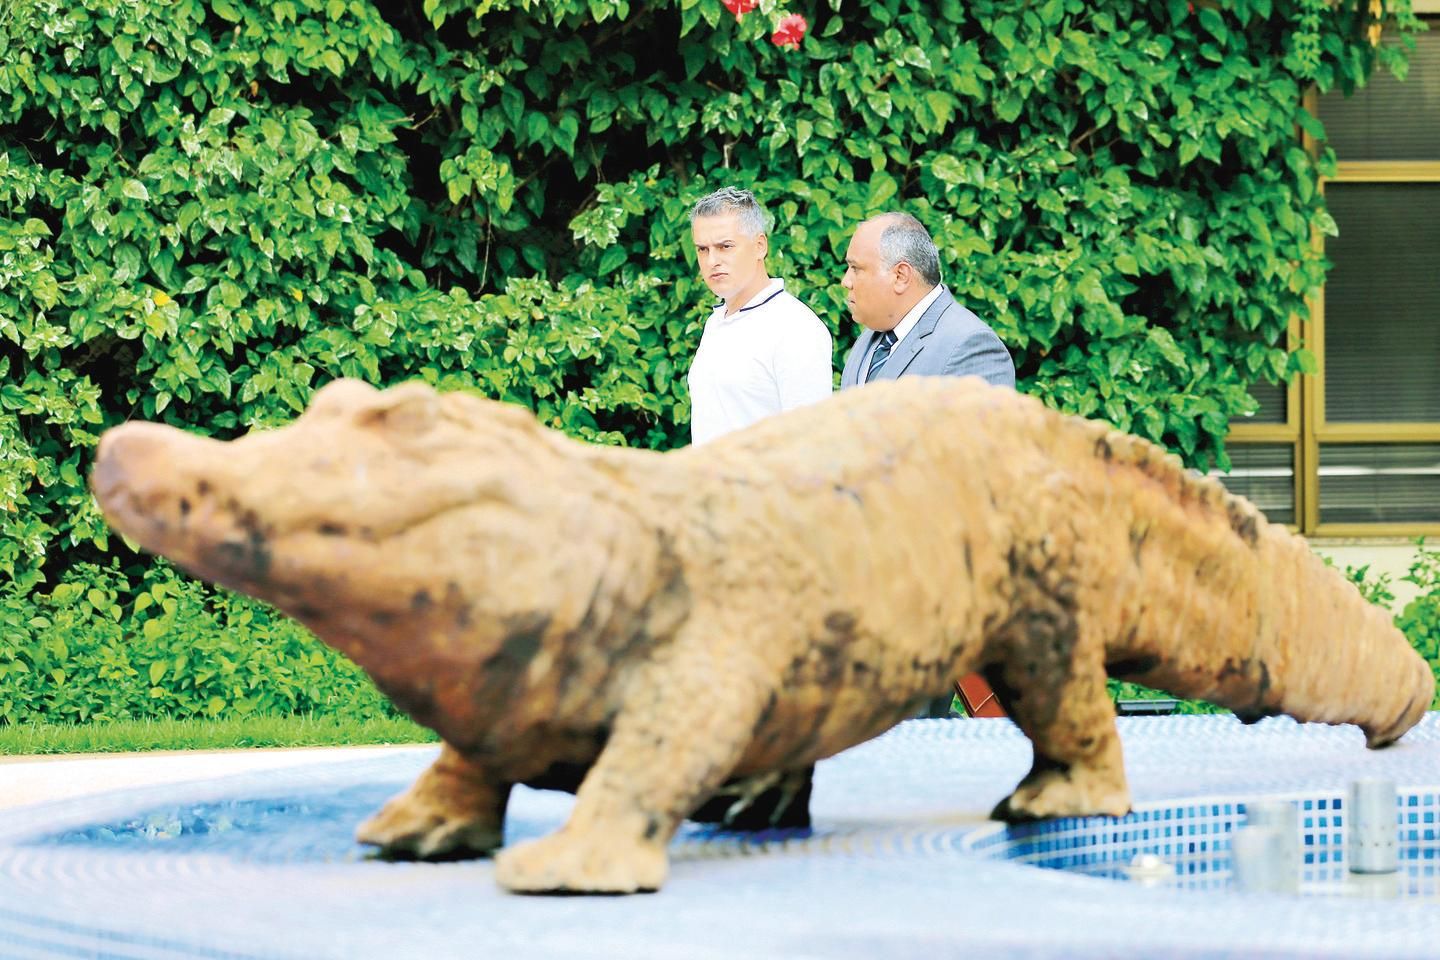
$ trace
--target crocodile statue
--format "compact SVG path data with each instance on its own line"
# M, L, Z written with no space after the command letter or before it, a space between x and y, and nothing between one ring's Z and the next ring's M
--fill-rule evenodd
M700 446L662 453L585 445L543 426L526 409L412 382L381 391L353 379L328 384L293 424L223 442L154 423L127 423L103 434L90 483L109 522L140 545L207 579L271 602L363 667L393 702L444 741L434 766L359 828L358 838L395 857L438 858L495 853L497 882L518 892L624 893L659 889L668 874L667 845L683 818L729 791L736 807L904 719L958 675L981 670L1033 747L1033 767L994 813L1005 820L1127 813L1130 801L1107 675L1214 702L1248 720L1283 713L1304 721L1358 724L1373 748L1393 742L1422 717L1436 690L1431 670L1384 615L1297 537L1151 443L970 378L907 378L841 394ZM502 848L503 811L515 783L577 791L569 821L552 835Z

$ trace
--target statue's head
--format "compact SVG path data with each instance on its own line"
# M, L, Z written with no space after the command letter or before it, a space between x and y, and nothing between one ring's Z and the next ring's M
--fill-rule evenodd
M138 422L118 426L102 435L90 486L112 526L145 549L168 557L195 574L286 606L322 590L413 593L423 576L443 578L457 543L485 535L496 514L521 507L535 481L531 473L550 440L527 410L461 394L441 394L418 382L379 391L357 380L339 380L319 391L307 411L290 425L222 442L158 424Z

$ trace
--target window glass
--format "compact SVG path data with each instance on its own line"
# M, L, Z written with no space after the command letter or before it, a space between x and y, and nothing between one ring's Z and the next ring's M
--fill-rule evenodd
M1321 523L1440 522L1440 444L1378 444L1344 445L1321 445L1319 459L1319 519Z
M1249 385L1248 392L1259 404L1259 410L1253 415L1236 417L1231 425L1248 424L1283 424L1287 422L1287 385L1259 381Z
M1222 482L1230 492L1245 497L1257 506L1271 523L1292 524L1296 523L1293 444L1238 444L1231 442L1226 448L1232 462L1232 469L1228 474L1212 471L1211 475Z
M1416 37L1416 49L1408 54L1409 67L1406 79L1401 82L1383 68L1378 68L1365 86L1346 99L1338 89L1319 98L1319 115L1325 126L1328 143L1341 161L1440 160L1440 39L1439 22L1431 20L1431 30ZM1395 43L1394 36L1387 36L1386 42Z
M1440 422L1440 271L1435 264L1440 248L1440 183L1333 183L1326 185L1327 204L1339 227L1339 236L1327 240L1326 254L1333 264L1324 292L1325 415L1328 422Z

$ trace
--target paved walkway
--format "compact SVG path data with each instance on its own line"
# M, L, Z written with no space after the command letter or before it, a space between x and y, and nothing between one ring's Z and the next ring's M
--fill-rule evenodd
M40 803L95 795L118 789L176 783L270 770L279 770L379 756L412 747L374 746L368 747L245 749L210 751L175 751L23 757L0 756L0 810Z

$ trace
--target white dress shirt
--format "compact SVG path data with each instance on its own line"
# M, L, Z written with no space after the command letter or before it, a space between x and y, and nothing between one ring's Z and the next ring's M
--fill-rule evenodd
M784 290L784 280L774 280L729 317L722 302L708 318L688 376L691 405L692 443L700 444L746 426L766 416L823 399L833 391L832 348L829 330L807 306Z
M910 309L893 329L897 339L890 352L893 357L895 349L908 333L913 329L925 312L938 297L944 288L941 284L937 284L916 304ZM871 357L882 338L877 337L861 363L861 382L868 382Z

